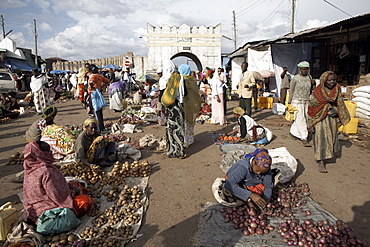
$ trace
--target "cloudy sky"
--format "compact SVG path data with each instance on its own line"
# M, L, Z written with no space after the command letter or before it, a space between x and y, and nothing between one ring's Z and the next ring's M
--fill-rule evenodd
M78 60L101 58L124 54L128 51L133 51L135 55L147 56L146 36L145 38L147 24L160 25L168 24L178 26L185 23L191 26L222 24L222 34L233 39L232 24L232 10L236 11L237 35L237 48L245 43L251 41L278 37L290 32L291 0L233 0L229 1L213 0L188 0L184 1L164 0L137 0L133 1L123 0L0 0L0 14L4 16L5 32L13 30L8 37L16 41L17 46L34 49L33 19L37 20L38 46L38 52L43 58L54 57L60 57L71 61ZM331 24L344 19L370 12L370 0L296 0L295 31ZM228 53L233 51L233 42L222 37L222 53Z

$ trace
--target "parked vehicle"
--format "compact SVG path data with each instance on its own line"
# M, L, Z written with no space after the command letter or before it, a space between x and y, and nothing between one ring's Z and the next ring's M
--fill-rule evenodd
M0 91L4 92L9 91L17 91L16 82L16 75L12 73L5 70L0 70Z

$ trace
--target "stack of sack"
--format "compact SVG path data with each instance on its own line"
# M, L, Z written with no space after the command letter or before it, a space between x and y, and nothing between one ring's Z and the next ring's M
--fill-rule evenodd
M357 103L356 111L356 116L361 118L370 119L370 85L366 85L368 86L362 86L357 88L353 90L352 94L354 98L351 100Z

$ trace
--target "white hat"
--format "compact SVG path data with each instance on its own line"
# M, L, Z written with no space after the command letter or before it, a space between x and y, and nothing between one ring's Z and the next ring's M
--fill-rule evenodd
M156 72L158 74L159 73L163 73L163 71L162 67L159 67Z

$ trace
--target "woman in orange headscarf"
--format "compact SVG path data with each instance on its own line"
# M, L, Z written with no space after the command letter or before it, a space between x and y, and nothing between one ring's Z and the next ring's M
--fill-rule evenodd
M315 156L315 160L318 161L319 167L319 172L323 173L327 173L327 172L324 160L333 158L335 153L339 150L339 143L337 131L340 124L345 125L351 120L347 109L344 103L340 85L337 82L337 75L332 71L325 71L320 78L320 84L313 90L308 107L308 129L313 129L313 140Z

